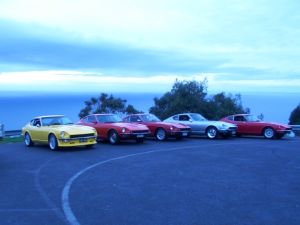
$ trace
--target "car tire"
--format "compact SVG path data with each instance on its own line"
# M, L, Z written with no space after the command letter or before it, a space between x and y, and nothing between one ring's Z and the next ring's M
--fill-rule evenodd
M218 136L218 131L216 127L212 126L208 127L206 130L206 134L207 138L212 139L216 139Z
M114 145L119 143L120 139L118 133L114 130L113 130L109 132L108 136L108 140L110 144Z
M58 148L58 144L56 136L54 134L50 134L48 139L48 143L49 147L51 150L56 151Z
M143 143L144 142L144 138L137 138L136 141L138 143Z
M32 140L29 133L27 131L24 136L24 142L27 147L33 146L34 144L32 141Z
M283 138L284 134L276 134L275 138L276 136L276 139L280 139Z
M158 128L155 133L155 138L160 141L162 141L166 140L167 137L166 132L163 128Z
M273 139L275 137L275 133L274 129L270 127L266 127L263 131L263 136L267 139Z

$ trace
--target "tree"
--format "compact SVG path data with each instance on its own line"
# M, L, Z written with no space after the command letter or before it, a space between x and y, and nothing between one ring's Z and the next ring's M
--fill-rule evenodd
M81 118L92 113L138 113L139 111L137 110L131 105L126 106L126 102L128 101L120 98L116 98L112 95L109 95L105 93L101 93L101 94L98 98L93 97L89 100L85 101L85 108L83 108L80 112L78 116Z
M218 120L223 117L226 116L239 113L245 113L245 111L243 108L242 104L241 95L239 94L235 95L234 97L230 94L227 95L223 92L222 92L215 95L210 99L209 104L210 109L208 115L206 116L209 120L210 119Z
M294 125L300 125L300 102L299 104L291 113L289 119L289 124Z
M187 112L194 112L205 111L207 103L205 99L207 93L206 91L207 87L206 82L207 84L206 78L203 82L191 81L185 81L179 82L181 81L176 80L171 90L163 95L161 98L154 98L155 105L150 108L149 112L154 114L162 119L164 119L170 116L178 113Z
M241 95L235 95L234 98L231 94L227 95L223 92L217 94L207 99L207 81L205 78L202 82L192 81L180 81L176 80L171 90L163 95L161 98L154 98L154 106L150 108L149 112L156 115L162 119L164 119L175 114L187 112L191 112L198 113L202 114L205 118L217 120L225 116L230 114L243 113L247 113L251 110L242 108Z

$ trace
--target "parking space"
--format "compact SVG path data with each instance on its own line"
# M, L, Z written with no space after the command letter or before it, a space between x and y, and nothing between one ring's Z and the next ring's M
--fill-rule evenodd
M190 138L179 141L173 140L162 142L149 140L142 144L127 142L114 146L107 144L98 144L92 149L79 148L63 149L56 152L50 150L45 146L26 147L21 143L0 145L0 190L1 194L0 209L0 224L80 224L84 225L93 224L194 224L300 224L300 137L280 140L266 140L262 138L239 138L212 140L201 138Z

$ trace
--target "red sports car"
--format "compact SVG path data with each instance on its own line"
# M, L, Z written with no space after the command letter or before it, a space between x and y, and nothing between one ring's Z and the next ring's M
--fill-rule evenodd
M126 117L122 120L125 122L137 124L141 124L145 125L150 129L151 135L155 137L156 139L161 141L165 140L169 137L177 137L175 138L180 139L183 137L189 136L191 129L189 126L178 124L169 123L160 121L155 115L151 114L134 114Z
M245 135L254 135L263 136L268 139L276 138L279 139L283 137L286 134L290 133L292 130L290 126L283 124L276 123L270 122L265 122L258 119L254 116L249 114L239 114L235 115L231 115L223 118L220 120L227 122L232 123L237 125L238 127L236 135L238 136Z
M141 124L136 124L124 123L119 116L112 114L93 114L85 117L81 119L78 123L79 124L93 127L97 130L98 140L108 140L112 144L116 144L120 142L120 140L129 139L133 139L140 143L144 141L145 136L149 135L150 133L149 129L145 126Z

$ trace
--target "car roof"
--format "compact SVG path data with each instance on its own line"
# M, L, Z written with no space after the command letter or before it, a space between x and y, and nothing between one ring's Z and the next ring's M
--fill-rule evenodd
M231 115L227 116L227 117L232 116L243 116L252 115L250 114L235 114Z
M39 116L35 117L35 119L39 118L39 119L43 118L54 117L64 117L64 115L46 115L42 116Z

